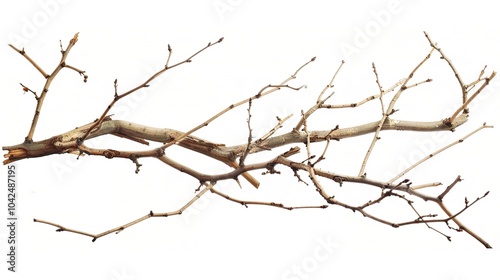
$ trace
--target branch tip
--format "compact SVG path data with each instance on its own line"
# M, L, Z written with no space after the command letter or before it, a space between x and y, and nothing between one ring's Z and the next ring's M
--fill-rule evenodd
M72 45L76 44L77 40L78 42L78 37L79 33L78 31L70 41L70 44L74 44Z

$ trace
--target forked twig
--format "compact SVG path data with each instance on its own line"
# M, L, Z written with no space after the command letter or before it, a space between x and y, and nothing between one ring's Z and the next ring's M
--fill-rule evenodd
M324 88L320 94L319 94L315 105L312 106L307 112L303 114L303 116L297 124L294 129L294 131L299 131L300 129L304 124L304 123L310 115L311 115L317 110L322 107L325 102L330 98L333 96L334 92L333 92L323 99L322 98L325 92L329 89L333 87L333 83L345 62L342 59L341 63L332 77L330 81Z
M431 50L421 62L412 70L403 83L398 91L394 96L391 101L386 111L383 115L380 121L376 131L374 134L372 141L367 151L359 172L358 171L358 176L364 175L367 162L369 158L377 140L380 139L379 135L383 125L386 121L390 115L391 115L395 112L394 107L401 94L407 89L407 83L412 79L414 74L430 57L434 50L435 49L431 49Z
M20 50L11 45L8 45L22 55L43 75L46 80L45 84L41 93L37 99L37 104L31 126L27 136L26 135L25 142L30 144L33 140L33 137L38 120L40 115L44 100L51 84L54 79L57 75L61 69L65 67L65 62L68 55L73 46L75 45L78 40L78 33L76 33L69 43L65 50L63 50L61 45L61 50L62 56L59 63L50 75L46 74L47 73L25 53L24 48Z

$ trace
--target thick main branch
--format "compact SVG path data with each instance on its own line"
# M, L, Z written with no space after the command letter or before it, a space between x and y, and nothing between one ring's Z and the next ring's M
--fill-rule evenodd
M119 151L107 149L95 149L79 148L79 138L88 133L87 139L111 134L131 139L139 139L152 141L160 143L168 143L184 134L180 131L172 129L151 127L120 120L113 120L108 117L98 127L94 127L89 134L88 130L95 125L91 123L62 134L40 141L2 147L9 152L3 156L7 159L2 163L7 164L22 159L40 157L49 155L73 152L85 152L89 154L100 155L110 158L118 157L129 158L132 154L136 157L149 157L158 155L158 151L153 149L138 151ZM228 147L223 144L218 144L193 136L189 136L180 141L178 145L226 163L232 162L241 155L246 148L247 144L242 144ZM447 126L443 121L425 122L396 120L388 118L382 126L382 130L431 131L441 131L451 130L465 123L468 117L465 113L454 120L451 127ZM310 136L311 142L320 142L329 139L342 139L376 132L379 121L346 128L340 128L335 130L311 131ZM281 135L270 137L251 149L250 154L294 143L305 143L307 138L306 132L301 131L292 131Z

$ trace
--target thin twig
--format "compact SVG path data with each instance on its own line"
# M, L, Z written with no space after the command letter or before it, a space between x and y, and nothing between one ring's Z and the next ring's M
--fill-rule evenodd
M171 47L169 43L167 48L169 53L168 56L165 66L165 68L168 68L168 65L170 61L170 59L173 53L173 49Z
M252 141L252 137L251 118L252 117L251 112L252 101L251 98L248 102L248 110L247 108L248 114L247 125L248 131L248 135L246 148L243 154L240 158L239 162L239 166L244 166L244 164L245 160L248 155L251 148Z
M278 117L276 117L278 121L278 122L271 130L255 141L256 146L259 146L260 143L266 140L275 133L278 129L282 127L284 123L285 122L293 116L293 114L291 114L282 119Z
M40 99L39 98L39 96L35 93L37 92L35 92L26 86L21 83L19 84L23 87L23 91L26 92L30 92L34 95L36 100Z
M427 83L432 82L432 79L427 79L423 81L421 81L411 85L407 85L406 88L407 89L414 87L415 87L424 83Z
M447 187L438 197L439 200L442 201L445 195L449 193L454 186L458 184L458 183L462 181L460 174L451 184L447 186Z
M9 44L9 46L24 57L40 72L45 79L46 79L50 76L32 59L25 51L24 48L20 50L15 47L11 44Z
M75 67L65 64L64 63L64 67L68 68L75 71L81 75L79 76L83 76L84 80L84 82L87 82L88 78L88 75L84 74L87 72L82 70L81 70Z
M400 178L414 168L418 166L425 161L435 156L453 146L457 144L461 143L465 140L479 131L485 128L493 128L493 126L488 125L487 126L485 122L482 126L476 129L465 136L439 149L423 158L412 165L400 173L390 180L389 179L388 183L391 183Z
M438 182L433 182L435 183L431 183L423 184L410 187L414 190L422 189L423 188L434 187L442 185L442 183Z
M372 66L374 74L376 79L376 83L379 89L379 99L381 107L382 115L383 117L385 113L385 106L384 108L383 97L384 91L381 85L375 63L372 63ZM378 137L375 139L379 140L380 138Z
M458 72L451 61L437 45L437 43L433 42L428 34L424 31L425 36L429 42L431 46L435 49L441 54L441 58L445 60L449 65L453 72L460 86L462 93L463 104L464 103L465 103L467 99L467 89L464 82L463 81Z
M119 233L125 229L139 223L152 217L167 217L181 214L190 206L203 195L208 191L213 188L213 184L209 183L205 183L205 187L199 192L188 202L182 207L176 211L160 213L155 213L151 211L147 214L139 218L121 226L96 234L89 233L78 230L72 229L50 222L38 219L34 219L34 222L44 223L59 228L55 231L60 232L65 231L87 236L92 237L92 242L94 242L98 239L111 233Z
M333 87L333 83L335 79L340 71L342 67L345 63L344 59L343 61L342 59L341 63L332 77L330 81L325 87L320 94L317 99L317 103L319 103L320 102L323 95L328 89Z
M281 203L269 202L259 201L255 201L243 200L232 197L222 192L217 190L213 188L212 187L211 192L220 196L230 201L235 202L244 206L248 209L248 205L255 205L270 206L284 209L288 210L303 209L313 209L315 208L324 209L328 207L328 205L324 205L296 206L285 206L285 205Z
M353 103L341 104L337 105L329 104L323 104L320 108L330 109L349 108L355 108L360 106L370 101L381 98L384 95L395 90L396 88L404 83L405 79L401 79L392 86L386 90L381 94L373 95L366 98L358 102Z

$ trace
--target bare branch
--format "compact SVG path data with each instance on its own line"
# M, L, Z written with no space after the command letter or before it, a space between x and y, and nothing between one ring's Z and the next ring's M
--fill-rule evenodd
M254 201L242 200L234 198L213 188L212 187L211 192L216 194L230 201L235 202L244 206L248 209L248 205L258 205L275 207L280 208L287 210L304 209L308 209L315 208L324 209L328 207L328 205L308 206L285 206L284 204L280 203L270 202Z
M457 176L457 178L438 196L438 198L441 202L442 201L445 195L451 191L451 190L457 183L462 181L461 176Z
M78 33L76 33L67 46L66 50L62 50L62 56L60 62L50 75L47 75L30 57L25 54L24 49L20 51L11 45L10 46L24 56L44 77L46 81L41 94L37 99L37 104L35 112L31 126L28 134L25 139L25 143L31 143L33 139L34 132L40 115L42 106L46 95L52 82L61 69L65 66L65 62L68 55L73 46L75 45L78 40Z
M157 72L140 85L122 94L117 95L115 87L115 95L113 99L101 115L97 122L90 128L88 133L87 133L81 137L80 142L83 142L87 137L90 131L97 126L101 124L104 119L107 115L109 111L114 105L118 101L123 98L140 89L149 86L149 83L162 74L166 71L173 68L181 65L187 63L191 62L194 57L210 47L222 42L223 37L214 43L208 43L208 45L199 50L192 55L186 59L171 66L165 65L165 68ZM172 52L172 50L169 46L169 55L167 63L170 59Z
M332 77L330 81L325 87L319 95L317 99L316 104L309 109L303 116L294 129L295 131L299 131L300 129L303 125L306 119L311 115L318 109L322 107L325 102L334 94L333 92L325 98L321 99L325 92L329 89L333 87L333 83L335 78L339 72L341 68L345 62L342 59L342 61L338 68Z
M456 118L460 111L465 111L467 107L474 98L476 98L483 89L489 84L490 80L491 80L496 76L496 72L492 72L492 74L487 78L486 78L484 82L481 86L469 99L465 101L463 105L457 109L451 117L446 121L452 122Z
M8 45L17 52L19 53L29 61L42 75L43 77L47 79L49 76L35 61L28 56L25 51L24 48L20 50L15 47L11 44Z
M25 92L29 92L33 93L33 96L34 94L36 100L40 99L39 98L39 96L35 93L37 92L35 92L26 86L21 83L19 84L23 87L23 91Z
M252 138L251 117L251 112L252 100L249 100L248 105L248 110L247 108L248 114L247 125L249 133L248 134L247 145L245 150L242 156L240 157L239 166L243 166L245 160L248 155L251 148L252 142Z
M455 217L458 216L458 215L481 199L485 197L490 193L488 192L481 197L478 197L475 201L465 206L465 207L462 211L455 215L452 215L452 214L443 203L438 203L438 204L445 213L458 225L460 230L462 230L466 232L477 240L487 248L491 250L492 246L477 234L470 229L462 223Z
M213 184L207 183L203 189L198 193L188 202L182 207L176 211L160 213L155 213L151 211L147 214L133 221L118 227L96 234L89 233L78 230L71 229L54 223L38 219L34 219L34 222L44 223L59 228L55 231L59 232L66 231L82 235L88 236L93 238L91 242L95 242L97 239L112 233L119 233L127 228L139 223L152 217L167 217L181 214L190 206L203 195L208 191L213 188Z
M257 95L231 105L225 109L216 114L204 122L175 139L168 143L162 146L162 149L165 149L175 144L179 144L184 138L190 135L203 127L207 126L213 121L224 114L233 109L243 104L245 104L251 100L257 99L276 91L282 88L289 88L295 90L299 90L303 87L292 87L288 85L284 84L278 85L268 85L262 88Z
M36 92L21 84L24 92L31 92L37 101L37 107L30 131L23 143L2 147L6 151L4 164L23 159L47 156L53 154L71 153L77 155L93 155L113 159L127 159L133 163L136 173L140 171L142 158L155 158L175 170L197 180L199 184L195 196L177 210L163 213L151 212L128 223L97 234L76 230L48 221L37 219L33 221L57 227L57 231L66 231L91 237L95 240L111 233L118 233L129 227L152 217L165 217L181 214L203 195L209 191L227 200L244 206L257 205L276 207L287 210L317 208L323 209L333 204L357 212L370 219L394 227L423 224L451 241L451 237L433 226L433 222L446 224L449 230L465 231L488 249L492 246L456 218L489 193L479 197L472 202L465 198L465 207L453 214L442 201L461 179L460 175L436 196L425 193L421 189L442 186L438 181L414 186L410 178L395 182L409 171L432 157L470 137L482 129L492 127L485 124L460 139L439 149L408 168L389 181L378 181L367 175L365 171L368 161L382 130L427 131L453 131L468 120L467 107L497 74L493 71L489 76L485 76L486 67L482 69L475 81L465 85L451 62L430 38L425 34L432 47L429 53L406 77L384 90L376 66L372 65L379 92L356 103L342 104L324 104L334 96L333 83L345 62L341 63L329 82L319 94L314 105L306 111L301 111L301 118L291 131L276 135L278 131L292 115L282 118L277 117L278 122L270 131L254 141L251 123L253 102L283 88L298 90L306 86L296 87L289 85L290 81L297 78L298 73L316 58L311 59L299 67L294 73L279 84L270 84L263 87L254 95L228 106L197 126L185 132L172 129L151 127L122 120L113 120L108 113L117 101L144 87L148 87L150 82L169 69L191 62L193 58L210 47L222 42L223 38L208 44L180 62L170 65L173 51L169 44L165 67L149 77L141 84L123 93L119 93L117 80L115 78L113 98L100 117L94 121L64 133L39 141L32 139L42 104L51 83L59 71L65 67L77 72L87 80L85 72L66 63L66 57L78 38L77 32L65 50L60 42L62 58L52 74L48 75L22 50L11 47L23 55L47 80L39 97ZM424 83L430 83L431 79L409 84L415 73L430 57L436 49L447 62L462 87L463 103L448 119L424 122L417 120L398 120L393 117L398 110L394 106L403 92ZM264 175L280 175L283 171L277 167L290 169L299 182L312 189L327 204L319 205L287 206L282 203L240 199L215 189L215 184L224 180L235 180L241 188L239 179L241 175L256 188L261 183L248 172L259 171ZM248 104L247 118L248 137L246 142L235 146L228 146L197 137L194 133L230 111L244 104ZM325 165L333 140L347 139L366 134L374 134L357 175L340 174L318 166ZM374 121L351 127L340 128L338 124L321 130L310 130L310 117L320 109L337 109L358 107L374 99L379 99L383 115ZM165 150L173 145L201 154L232 167L230 171L216 174L206 174L172 159L165 154ZM148 146L143 150L132 151L89 147L85 141L105 135L112 135ZM338 193L345 184L359 184L380 190L380 194L356 205L340 199ZM403 201L403 206L395 211L409 210L411 217L402 221L394 221L389 214L380 215L372 213L371 206L384 204L389 200ZM297 146L261 162L250 162L248 155L298 143L305 145L305 154ZM419 206L424 203L437 204L441 210L438 214L425 212ZM397 89L387 108L383 101L384 95ZM318 142L325 142L320 157L313 153ZM480 84L479 88L467 100L467 93ZM452 220L459 228L449 225ZM446 214L445 218L437 218L442 213ZM154 143L157 147L148 147Z
M255 141L255 143L258 147L260 143L266 140L275 133L278 129L282 127L283 123L285 122L293 116L293 114L291 114L282 119L278 117L276 117L278 121L278 122L271 130L261 137ZM261 145L260 147L262 147Z
M355 108L360 106L370 101L381 98L384 95L395 90L398 87L404 83L405 79L401 79L392 86L386 90L381 94L373 95L366 98L358 102L337 105L331 104L324 104L320 107L323 108L330 109L347 108Z
M437 43L433 42L428 34L424 31L425 36L429 42L431 46L435 49L441 54L441 58L445 60L449 65L453 72L455 76L456 77L461 89L463 97L463 103L465 103L467 99L467 89L462 79L458 73L458 72L454 66L451 61L444 53L441 48L437 47Z
M359 172L358 173L358 177L365 173L366 164L375 145L376 141L380 139L379 134L382 128L388 117L394 113L394 108L395 104L399 98L403 91L407 89L407 84L413 76L416 71L429 59L434 49L432 49L427 56L413 69L405 80L402 85L398 91L394 96L391 101L385 113L382 117L378 125L376 130L372 141L368 149L362 164Z

